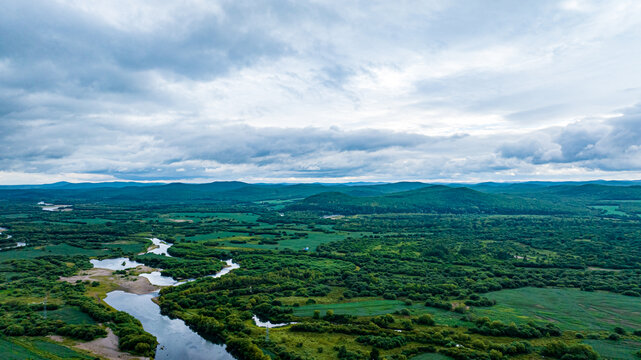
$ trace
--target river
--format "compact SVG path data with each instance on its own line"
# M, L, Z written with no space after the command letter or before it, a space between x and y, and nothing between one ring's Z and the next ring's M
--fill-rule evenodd
M212 343L191 330L181 319L171 319L167 316L161 314L160 308L152 299L158 296L158 292L138 295L119 290L108 293L104 301L109 305L117 310L126 312L138 319L142 323L144 330L155 336L158 342L155 359L165 359L170 360L177 359L212 360L235 360L233 356L226 351L225 345ZM115 258L117 259L92 260L92 264L96 267L118 270L135 267L141 265L126 258ZM177 281L170 277L162 276L160 272L156 271L151 273L139 275L148 278L152 284L162 286L176 286L193 280ZM168 256L167 249L172 245L155 238L151 242L160 247L147 251ZM217 273L209 276L217 278L241 267L230 259L226 261L227 266Z
M157 292L141 295L136 295L118 290L108 293L104 301L115 309L129 313L141 322L145 330L156 337L159 344L156 350L156 360L165 359L171 360L178 359L211 360L209 359L234 360L233 356L227 352L224 345L215 344L206 340L192 330L181 319L171 319L167 316L161 314L159 306L151 300L158 296Z

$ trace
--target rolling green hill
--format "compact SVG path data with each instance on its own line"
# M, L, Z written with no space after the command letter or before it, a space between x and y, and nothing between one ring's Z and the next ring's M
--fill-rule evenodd
M451 187L436 185L413 190L369 197L355 197L339 192L328 192L311 196L298 203L292 205L287 209L294 210L314 210L340 214L399 213L484 213L507 214L542 214L565 213L579 213L587 211L578 207L562 204L555 204L551 202L506 195L484 193L463 187Z

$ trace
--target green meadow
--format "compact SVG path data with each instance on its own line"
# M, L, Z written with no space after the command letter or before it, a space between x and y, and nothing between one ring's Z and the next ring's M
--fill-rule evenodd
M206 220L217 220L226 219L240 222L257 223L258 215L247 213L232 213L210 212L182 212L180 213L169 213L160 215L161 219L166 221L177 220L184 220L196 223Z
M52 360L73 359L75 360L94 359L96 358L85 354L41 338L21 337L16 338L0 337L0 355L3 360Z
M357 316L376 316L386 314L392 314L397 311L408 309L412 315L432 314L437 324L448 325L454 325L463 324L460 314L431 307L427 307L420 303L416 304L408 305L403 301L397 300L384 300L370 300L328 304L313 304L295 307L293 314L296 316L307 317L311 317L316 310L320 310L322 316L330 309L336 314L341 314Z
M611 331L615 326L620 326L630 331L641 329L641 302L639 298L604 292L587 292L576 289L542 288L530 288L503 290L486 294L488 298L496 300L498 305L488 308L474 308L475 313L481 316L487 316L494 320L509 322L523 323L532 319L552 322L564 330L588 331L603 330Z
M32 259L40 256L61 255L67 255L71 256L75 255L98 256L109 254L111 251L94 249L85 249L65 244L58 244L56 245L50 245L35 247L26 247L13 250L5 251L0 252L0 261L16 259Z
M425 354L420 354L410 358L410 360L450 360L451 358L442 354L436 353L423 353Z
M629 214L620 210L619 205L594 205L596 206L591 206L592 208L603 211L605 215L622 216L628 216Z
M51 311L47 313L48 318L54 320L61 320L67 323L72 324L95 324L96 322L87 314L79 310L79 308L71 306L67 306Z
M639 357L635 355L635 352L641 350L641 341L625 340L616 341L608 340L594 340L590 339L582 341L589 345L602 356L603 359L622 360L632 360L639 359Z

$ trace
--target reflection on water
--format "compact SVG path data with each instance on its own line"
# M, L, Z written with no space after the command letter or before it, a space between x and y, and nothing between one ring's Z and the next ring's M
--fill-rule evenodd
M239 264L234 263L232 259L228 259L230 260L225 260L225 262L227 266L217 273L213 275L208 275L211 277L217 278L227 274L233 270L240 268Z
M212 343L204 339L194 332L180 319L172 319L161 314L159 306L151 300L159 294L155 293L140 295L131 294L119 290L108 293L105 302L116 309L130 314L139 320L146 331L157 337L159 343L155 359L179 359L208 360L213 359L222 360L235 359L225 350L225 346Z
M284 323L272 323L268 321L264 322L259 319L258 316L254 315L253 320L256 325L256 326L266 328L272 328L286 326L292 324L296 324L296 322Z
M151 238L152 243L156 246L158 246L158 247L151 250L148 250L147 253L151 253L170 257L172 256L167 253L168 248L172 246L174 244L169 244L164 241L157 238Z
M139 276L147 278L152 285L161 286L173 286L178 284L179 282L175 280L171 277L166 276L162 276L160 271L152 271L154 272L142 274Z
M123 270L133 268L144 264L129 260L128 258L120 257L122 258L114 258L110 259L98 260L92 259L90 261L94 268L100 268L112 270Z

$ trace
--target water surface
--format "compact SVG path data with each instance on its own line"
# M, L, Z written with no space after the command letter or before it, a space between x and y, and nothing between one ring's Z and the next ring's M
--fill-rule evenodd
M253 320L256 326L264 328L272 328L286 326L292 324L296 324L296 322L286 323L272 323L268 321L264 322L259 319L258 316L254 315Z
M147 251L147 253L151 253L170 257L172 256L167 253L168 248L172 246L173 244L166 243L166 242L157 238L151 238L152 243L156 246L158 246L158 247Z
M213 359L220 360L234 360L233 356L227 352L224 345L215 344L206 340L193 331L181 319L171 319L167 316L161 314L159 306L151 300L158 296L158 292L142 295L136 295L118 290L108 293L105 302L111 306L121 311L125 311L141 321L144 329L151 334L157 337L159 344L156 351L155 359L186 360L209 360Z
M152 285L161 286L176 286L179 282L171 277L161 275L161 271L154 271L150 273L140 274L141 277L147 278ZM181 284L185 282L180 282Z
M120 258L116 258L100 260L93 259L89 261L93 264L94 268L100 268L112 270L123 270L137 267L144 264L133 261L127 258L122 257Z

